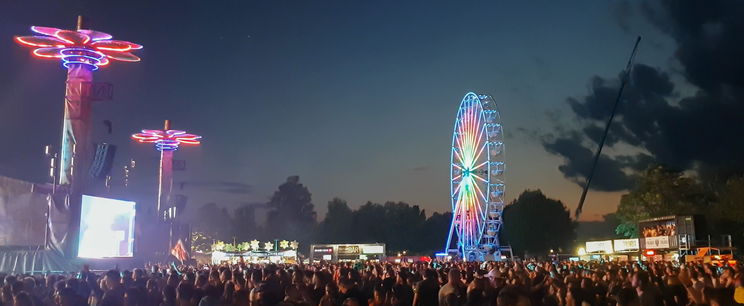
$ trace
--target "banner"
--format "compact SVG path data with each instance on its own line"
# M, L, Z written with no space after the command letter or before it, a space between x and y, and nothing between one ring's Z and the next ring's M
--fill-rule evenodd
M587 253L603 252L604 253L608 254L613 253L613 245L612 240L607 240L605 241L587 241L585 245L585 249Z
M625 251L636 251L640 249L640 245L639 240L638 238L634 238L632 239L619 239L613 240L614 249L616 252Z
M669 236L662 236L660 237L648 237L644 238L645 246L646 249L663 249L670 248L670 242Z
M343 246L338 246L338 254L347 254L352 255L361 254L361 250L359 246L357 245L341 245Z

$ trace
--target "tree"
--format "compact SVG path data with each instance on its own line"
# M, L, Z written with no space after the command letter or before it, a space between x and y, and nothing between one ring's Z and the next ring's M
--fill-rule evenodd
M212 244L216 241L214 238L202 232L194 231L191 236L191 245L193 250L202 253L210 253Z
M232 226L232 219L230 215L224 207L220 207L215 203L206 203L197 210L197 217L192 223L195 231L200 232L209 237L220 240L230 240L231 242L234 232Z
M249 241L255 239L266 239L261 230L256 224L255 219L255 209L257 205L253 204L244 204L235 209L233 216L233 222L232 224L234 235L237 241Z
M706 216L710 221L706 223L711 227L710 232L713 237L720 235L731 235L734 245L740 249L744 246L744 204L744 177L732 177L718 190L716 200L711 204L711 208Z
M383 227L385 231L384 237L390 251L421 251L420 237L424 234L421 231L426 220L425 211L421 210L418 205L412 205L402 202L386 202L383 207L385 213Z
M740 222L744 222L744 201L744 177L736 177L728 180L723 188L718 192L718 196L711 210L711 216L716 219Z
M672 215L689 215L705 213L707 207L710 201L710 197L698 181L693 178L685 176L683 172L656 165L651 167L645 171L637 178L636 185L628 194L623 195L617 209L617 216L621 222L615 230L619 234L628 237L638 237L637 222L644 219Z
M561 201L548 198L539 190L526 190L513 202L504 209L503 217L504 223L501 235L505 242L511 245L515 253L520 254L525 253L539 256L546 253L551 249L560 250L558 249L569 250L575 238L575 230L576 224L571 220L569 211Z
M305 244L310 241L315 228L317 215L311 200L311 195L307 188L299 182L299 176L291 176L287 178L286 182L279 186L267 205L269 209L266 228L269 238L293 240L297 240Z
M335 198L328 202L328 211L323 222L320 223L319 228L319 241L330 243L351 243L356 241L352 231L354 227L353 220L353 212L349 207L346 201L338 198Z
M325 219L319 224L320 241L331 243L371 243L378 242L385 243L389 252L407 251L411 254L430 254L437 250L441 250L451 219L451 213L440 214L436 213L427 219L425 211L420 209L418 205L412 205L402 202L387 202L383 204L368 202L355 210L350 209L345 201L340 199L334 199L328 203L328 212Z
M452 220L452 212L439 213L435 212L431 216L427 218L423 226L420 237L416 240L420 242L420 251L427 253L433 253L443 251L445 247L445 241L449 232L450 224Z

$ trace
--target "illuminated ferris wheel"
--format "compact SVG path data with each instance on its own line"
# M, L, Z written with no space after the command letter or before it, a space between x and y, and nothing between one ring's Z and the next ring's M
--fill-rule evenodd
M505 189L504 178L504 152L503 133L500 116L496 104L490 95L483 95L470 92L465 95L460 104L455 123L451 151L451 201L453 216L447 241L446 250L456 250L465 261L482 260L491 254L498 256L500 247L498 237L501 228Z

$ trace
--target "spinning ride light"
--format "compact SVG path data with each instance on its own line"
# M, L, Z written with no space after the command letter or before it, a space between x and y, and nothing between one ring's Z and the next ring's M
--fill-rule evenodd
M154 143L156 150L160 151L161 155L159 174L159 183L157 208L158 218L162 220L175 218L174 214L166 216L164 208L170 203L170 198L173 182L172 172L173 170L173 152L177 150L181 144L186 145L200 145L202 136L187 133L181 130L174 130L170 129L170 120L165 120L164 126L163 130L143 130L139 133L133 134L132 139L140 143Z
M142 49L142 45L126 41L112 40L113 36L99 31L79 29L75 31L48 27L31 26L31 31L42 35L26 36L16 36L15 40L20 44L34 48L32 54L41 58L52 58L61 59L63 66L68 69L78 64L94 71L100 67L108 65L112 61L137 62L141 59L129 51Z
M112 35L102 32L83 28L82 16L78 16L77 30L67 30L50 27L31 26L31 30L38 35L30 36L16 36L15 41L22 45L33 48L32 52L34 56L42 58L59 59L67 71L64 119L58 181L62 185L72 185L72 193L78 193L81 189L81 182L75 183L75 178L81 178L90 162L90 145L89 141L91 108L92 97L85 93L85 88L92 85L93 77L92 72L115 61L130 62L140 61L139 57L131 53L131 51L142 49L142 45L125 41L114 40Z
M178 149L181 144L196 145L200 144L200 136L192 134L188 134L184 131L178 130L141 130L143 132L132 135L132 138L141 143L155 143L155 148L159 151L174 151Z

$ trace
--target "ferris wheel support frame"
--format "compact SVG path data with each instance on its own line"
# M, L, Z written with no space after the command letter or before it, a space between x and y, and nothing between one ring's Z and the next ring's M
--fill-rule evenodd
M453 135L450 164L450 194L453 213L445 249L446 253L455 253L465 261L485 260L492 256L495 260L501 257L498 236L503 223L501 217L503 212L505 187L503 176L505 170L503 133L499 111L493 98L489 95L468 92L463 98L458 109ZM478 178L487 192L483 194L473 179L468 182L463 182L469 175ZM474 167L474 164L480 162L480 153L472 154L476 151L481 151L485 149L485 161ZM463 192L463 185L475 185L476 192ZM483 164L487 165L487 170L476 170ZM465 162L467 152L469 148L470 159ZM476 174L486 174L485 181ZM484 200L478 204L478 194ZM455 249L450 248L456 238ZM463 145L463 140L468 140L471 142ZM472 108L477 110L478 114L474 115ZM483 138L484 144L476 144ZM462 125L471 125L463 129ZM474 146L483 147L478 150ZM472 207L462 207L467 204ZM468 208L476 211L471 212Z

